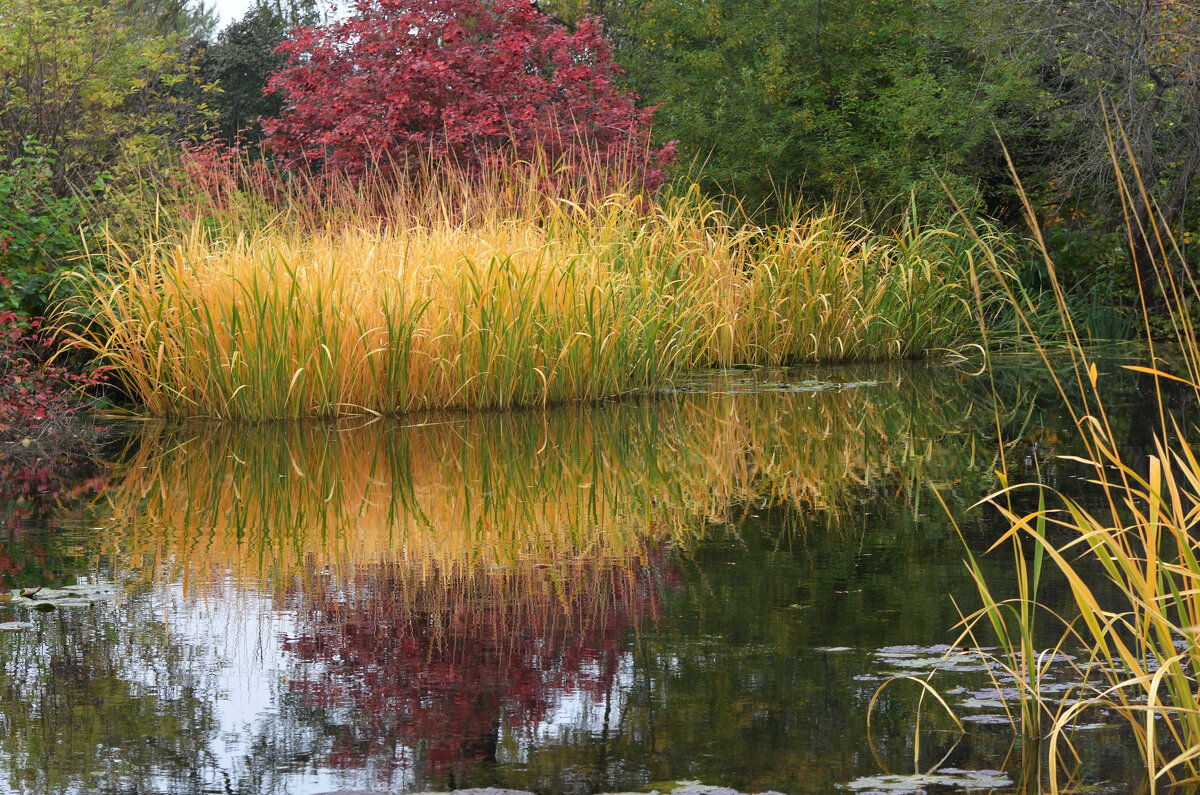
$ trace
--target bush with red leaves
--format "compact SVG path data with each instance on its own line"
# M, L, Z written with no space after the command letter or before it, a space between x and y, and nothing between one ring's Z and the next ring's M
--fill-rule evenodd
M468 165L501 150L529 159L538 151L557 163L585 160L634 178L650 189L664 181L663 167L674 158L674 144L655 149L650 136L654 108L637 108L636 96L615 86L621 68L613 61L610 44L595 20L585 18L571 31L534 7L530 0L359 0L351 17L325 25L295 29L280 47L288 62L269 79L267 92L278 92L284 100L281 116L263 121L267 146L288 165L363 174L371 164L447 159Z
M42 321L37 318L25 318L10 310L0 310L0 449L18 442L27 446L31 443L59 433L63 430L62 421L88 405L86 390L101 385L106 377L102 369L87 373L72 372L65 367L48 362L55 348L55 341L42 329Z
M91 402L85 391L103 384L104 372L76 373L48 361L56 347L54 339L43 328L41 319L27 318L9 310L0 310L0 594L16 583L28 585L69 575L72 566L44 543L14 542L14 537L25 538L26 532L41 533L60 519L80 511L107 482L107 472L92 459L92 451L103 438L106 429L73 416Z

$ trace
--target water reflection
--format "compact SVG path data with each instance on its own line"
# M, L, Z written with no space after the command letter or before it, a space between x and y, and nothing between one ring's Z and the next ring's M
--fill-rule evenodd
M49 792L77 790L319 792L345 787L417 789L496 784L555 793L648 788L664 780L693 779L751 790L818 792L879 770L865 743L865 705L876 685L862 680L879 645L940 642L956 619L947 591L969 593L957 540L926 491L933 484L964 509L989 487L998 452L990 441L997 421L978 381L943 369L896 367L838 373L833 381L813 382L811 374L728 374L689 384L662 398L535 412L432 417L415 424L225 426L148 424L132 439L111 488L53 543L81 551L73 577L115 580L124 589L117 603L39 613L23 606L0 613L34 621L36 629L0 635L6 733L0 763L20 788ZM915 694L897 689L878 710L884 762L911 765ZM1005 727L983 727L960 757L1002 767L1012 742ZM1018 391L998 418L1005 427L1033 427L1030 402ZM36 704L33 728L18 725L21 704ZM967 533L986 534L987 521L974 516ZM948 745L927 739L928 754Z
M737 522L751 511L781 505L832 516L883 494L912 494L932 475L953 488L965 477L990 468L970 417L977 410L969 392L953 378L939 386L929 372L896 369L889 378L847 388L828 385L784 393L749 377L707 384L708 392L609 405L598 410L571 408L542 412L450 416L411 426L380 422L357 428L292 424L246 427L188 425L147 429L122 481L109 494L125 576L201 578L218 570L266 583L369 563L398 563L414 571L458 576L550 565L561 569L630 564L665 542L686 546L710 525Z
M468 777L478 763L496 762L502 747L531 742L543 725L564 719L563 710L600 712L609 709L628 633L656 612L655 575L606 571L581 587L562 588L551 580L414 581L406 569L390 566L362 573L351 586L319 587L303 595L299 634L282 645L297 663L298 677L288 684L293 707L336 727L322 761L334 767L368 767L377 784L395 785L398 776L414 769L433 780Z
M8 792L125 791L154 791L153 782L188 781L204 754L213 729L216 692L209 665L196 665L208 652L172 636L165 625L143 605L135 602L123 609L65 609L39 615L32 630L5 633L0 643L0 749Z

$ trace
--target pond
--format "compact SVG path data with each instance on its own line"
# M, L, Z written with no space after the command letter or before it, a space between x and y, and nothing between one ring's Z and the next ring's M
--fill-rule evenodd
M294 793L420 791L496 786L554 794L670 790L691 782L751 792L895 792L1026 791L1029 763L979 665L953 665L934 680L965 725L965 734L911 682L887 685L867 722L870 700L888 676L924 672L954 638L959 612L978 606L960 538L932 490L940 492L975 551L983 551L1003 528L994 514L971 505L995 487L1001 451L1015 477L1077 491L1077 474L1059 459L1073 433L1039 364L1019 358L997 367L994 380L940 364L719 372L696 376L659 396L534 411L430 416L401 421L263 425L127 423L87 463L36 475L8 466L0 509L0 789L29 792ZM1075 734L1082 780L1123 793L1144 786L1134 746L1113 716L1099 715ZM1131 447L1139 445L1138 382L1111 366ZM1009 580L1010 555L983 558L993 583ZM1069 596L1052 584L1047 604L1068 609Z

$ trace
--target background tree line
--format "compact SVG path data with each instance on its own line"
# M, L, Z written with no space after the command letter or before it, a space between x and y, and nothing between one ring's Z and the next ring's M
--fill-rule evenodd
M960 204L1018 227L1022 220L1001 141L1025 183L1068 280L1076 287L1130 298L1135 290L1130 261L1145 240L1124 241L1116 231L1116 182L1137 166L1147 190L1138 211L1147 216L1155 206L1191 246L1200 220L1193 199L1200 164L1200 2L1196 0L614 0L541 0L534 6L568 31L597 18L624 73L620 83L656 109L654 135L658 142L677 141L675 171L737 198L746 208L768 219L784 205L834 203L874 223L887 223L913 205L928 216L948 212L947 190ZM106 195L115 186L169 170L180 143L212 139L255 148L262 133L258 120L283 114L287 92L263 93L269 79L293 57L279 49L291 30L329 23L316 0L258 0L243 17L217 32L213 11L195 0L0 0L0 268L15 285L4 301L35 307L51 272L74 242L81 217L107 205L80 199ZM1025 277L1036 287L1038 267L1031 263ZM1113 167L1108 143L1115 141L1119 170Z

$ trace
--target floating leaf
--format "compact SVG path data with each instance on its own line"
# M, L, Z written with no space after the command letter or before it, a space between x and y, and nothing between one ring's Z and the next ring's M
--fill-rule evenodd
M15 631L31 629L35 626L31 622L19 621L12 621L8 622L0 623L0 632Z
M964 789L989 789L1011 785L1012 781L1003 771L991 770L970 771L953 768L947 768L928 774L898 775L889 774L863 777L838 787L862 793L887 793L891 795L922 795L927 792L929 787L954 787Z

